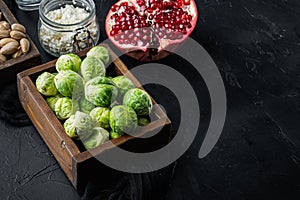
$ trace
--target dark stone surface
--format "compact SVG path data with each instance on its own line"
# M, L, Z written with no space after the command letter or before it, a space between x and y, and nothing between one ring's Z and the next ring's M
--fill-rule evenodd
M221 137L215 148L208 156L201 160L197 157L207 125L209 113L207 91L202 88L202 78L196 77L188 70L183 72L197 90L203 112L199 133L193 144L183 156L178 160L168 193L168 199L173 200L187 199L191 200L202 199L208 200L219 199L300 199L300 193L300 85L300 4L299 0L231 0L206 0L197 2L199 13L199 20L196 28L192 35L209 53L213 58L222 74L225 83L228 101L228 111L225 126ZM1 109L5 114L0 115L0 178L0 199L76 199L80 198L61 170L50 152L22 111L17 98L15 84L7 86L1 85ZM12 11L20 22L25 24L30 35L37 45L42 55L43 62L53 59L43 51L39 45L36 32L38 16L37 12L23 12L17 9L14 3L11 3ZM152 87L151 93L157 101L166 106L168 113L176 128L179 120L176 105L171 103L174 99L159 95L159 89ZM98 18L101 26L101 41L106 39L103 28L103 22L109 7L114 1L103 0L96 1ZM188 65L181 59L174 61L174 55L161 61L177 68L189 69ZM134 66L140 63L128 58L124 58L125 63L130 66ZM12 122L20 120L24 123L17 125Z

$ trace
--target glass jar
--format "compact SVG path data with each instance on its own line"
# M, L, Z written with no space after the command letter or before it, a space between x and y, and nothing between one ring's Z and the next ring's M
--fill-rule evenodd
M40 7L39 6L41 0L15 0L15 1L17 4L19 8L20 9L25 11L29 11L36 10Z
M100 36L99 29L96 19L95 5L93 0L42 0L39 7L38 37L42 47L50 54L57 57L63 54L69 53L73 53L95 45L97 44Z

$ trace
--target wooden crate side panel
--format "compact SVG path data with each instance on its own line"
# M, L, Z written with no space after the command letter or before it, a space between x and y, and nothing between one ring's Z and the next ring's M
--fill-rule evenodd
M32 89L32 83L29 77L26 77L19 80L19 95L21 103L24 109L30 118L37 130L48 147L55 157L61 167L66 174L70 181L72 181L72 157L77 154L80 153L78 149L71 139L66 135L62 135L64 131L59 123L58 119L51 117L54 116L52 112L46 103L46 106L42 100L43 98L37 91Z

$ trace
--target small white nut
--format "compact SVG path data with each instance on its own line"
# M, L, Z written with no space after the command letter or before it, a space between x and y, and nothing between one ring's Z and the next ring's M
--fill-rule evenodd
M6 55L10 55L16 52L19 48L19 43L17 42L11 42L7 44L1 48L0 53L1 54Z
M15 23L11 25L11 29L14 31L19 31L23 33L26 33L26 29L23 25L18 23Z
M22 33L24 32L14 30L10 32L11 39L12 38L18 40L23 39L21 38L26 38L26 34Z
M22 53L26 54L29 50L30 46L30 43L28 39L24 38L23 37L20 41L20 44Z

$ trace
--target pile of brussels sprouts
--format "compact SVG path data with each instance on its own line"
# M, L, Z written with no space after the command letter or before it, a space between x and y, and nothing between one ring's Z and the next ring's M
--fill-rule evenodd
M43 94L49 106L63 124L66 134L74 140L81 140L86 149L93 148L102 144L110 139L115 139L134 130L138 126L145 126L150 122L149 117L153 105L150 97L145 91L135 87L131 80L124 76L110 77L106 76L106 65L108 65L110 58L108 50L102 46L96 46L91 49L83 60L78 56L74 54L66 54L59 57L55 65L57 72L54 73L44 72L36 78L36 86L38 91Z

